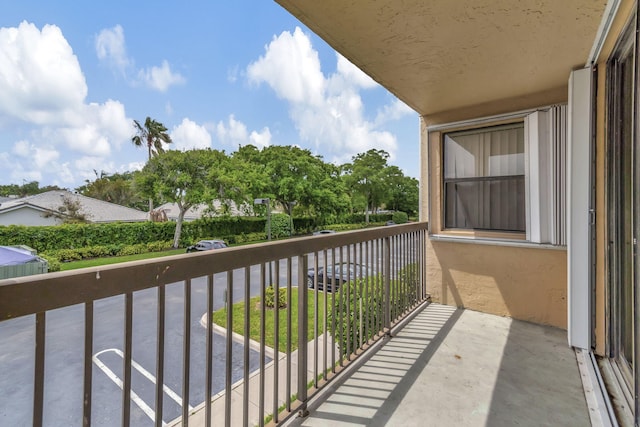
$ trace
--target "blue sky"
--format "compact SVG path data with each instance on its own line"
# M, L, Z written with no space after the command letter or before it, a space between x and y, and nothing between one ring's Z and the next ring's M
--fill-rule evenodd
M146 150L132 146L133 119L143 122L147 115L165 124L174 140L171 149L211 148L234 152L239 145L298 145L324 157L326 161L345 163L355 154L375 147L390 152L390 163L401 167L406 175L418 177L418 115L374 82L273 1L250 1L128 2L117 0L106 2L24 0L4 3L0 15L0 175L0 185L36 180L45 185L74 188L95 177L94 170L110 173L140 169L146 160Z

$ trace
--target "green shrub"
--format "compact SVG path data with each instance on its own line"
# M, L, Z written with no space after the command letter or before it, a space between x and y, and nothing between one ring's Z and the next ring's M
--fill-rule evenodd
M119 256L135 255L149 252L147 248L146 244L135 244L137 245L132 245L123 247L116 255Z
M235 243L241 244L244 243L259 242L267 239L267 234L264 232L258 232L256 233L252 233L242 234L234 236Z
M269 285L265 290L265 307L270 308L275 308L275 290L273 285ZM286 308L286 289L282 288L279 288L278 297L278 303L279 301L278 308Z
M74 249L61 249L59 250L54 252L54 254L58 259L61 262L67 262L72 261L81 260L82 258L81 254L76 250Z
M274 239L285 237L291 235L291 221L289 215L285 214L272 214L271 217L271 234ZM269 233L268 232L266 224L265 226L265 232Z
M380 275L366 277L342 284L334 296L336 310L334 318L332 311L329 314L328 321L332 326L335 322L336 327L331 333L340 350L341 354L346 355L354 350L354 342L359 344L361 337L360 332L365 333L364 329L356 326L364 322L365 314L372 325L379 325L383 320L384 313L383 306L383 281ZM368 335L362 337L364 342L372 338L378 332L369 328ZM349 328L349 334L346 333Z
M398 211L399 212L394 212L392 216L392 221L396 223L397 224L403 224L408 222L408 217L407 213Z
M56 256L48 254L49 253L43 253L38 255L39 256L47 261L48 265L48 272L55 272L60 271L61 267L61 266L60 262Z
M155 242L151 242L146 244L148 253L149 252L158 252L170 249L173 245L173 241L159 241Z

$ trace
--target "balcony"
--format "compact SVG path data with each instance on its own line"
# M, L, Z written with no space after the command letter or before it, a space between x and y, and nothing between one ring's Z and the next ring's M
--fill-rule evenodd
M564 331L428 302L425 255L426 223L413 224L302 238L111 266L0 281L0 425L157 425L259 425L283 423L310 425L353 423L364 425L508 425L517 424L588 425L589 417L575 355L567 346ZM258 297L264 302L269 284L274 285L275 301L284 292L285 308L274 309L252 304L235 305ZM222 326L214 326L208 314L222 308L227 309ZM339 271L337 265L359 265ZM234 334L229 327L239 318Z

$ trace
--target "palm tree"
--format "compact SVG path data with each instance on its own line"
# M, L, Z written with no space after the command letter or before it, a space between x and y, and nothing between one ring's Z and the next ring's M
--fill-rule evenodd
M132 143L138 147L146 145L148 149L148 158L150 159L155 154L164 152L164 148L162 147L162 143L170 144L172 142L171 138L167 132L168 129L161 123L148 117L147 117L144 124L144 128L137 120L134 120L134 126L136 129L136 134L132 138Z
M136 134L132 137L131 141L135 146L140 147L146 145L148 149L148 159L150 160L152 156L165 152L162 143L170 144L172 142L171 138L167 132L168 129L161 123L148 117L147 117L143 126L136 120L134 120L134 126L136 130ZM150 197L149 202L149 212L153 211L153 201Z

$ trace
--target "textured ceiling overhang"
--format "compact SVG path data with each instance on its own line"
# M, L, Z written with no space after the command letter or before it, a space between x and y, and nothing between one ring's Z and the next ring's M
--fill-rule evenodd
M275 0L344 56L422 115L428 115L566 87L570 71L586 64L607 0L401 0L321 0Z

